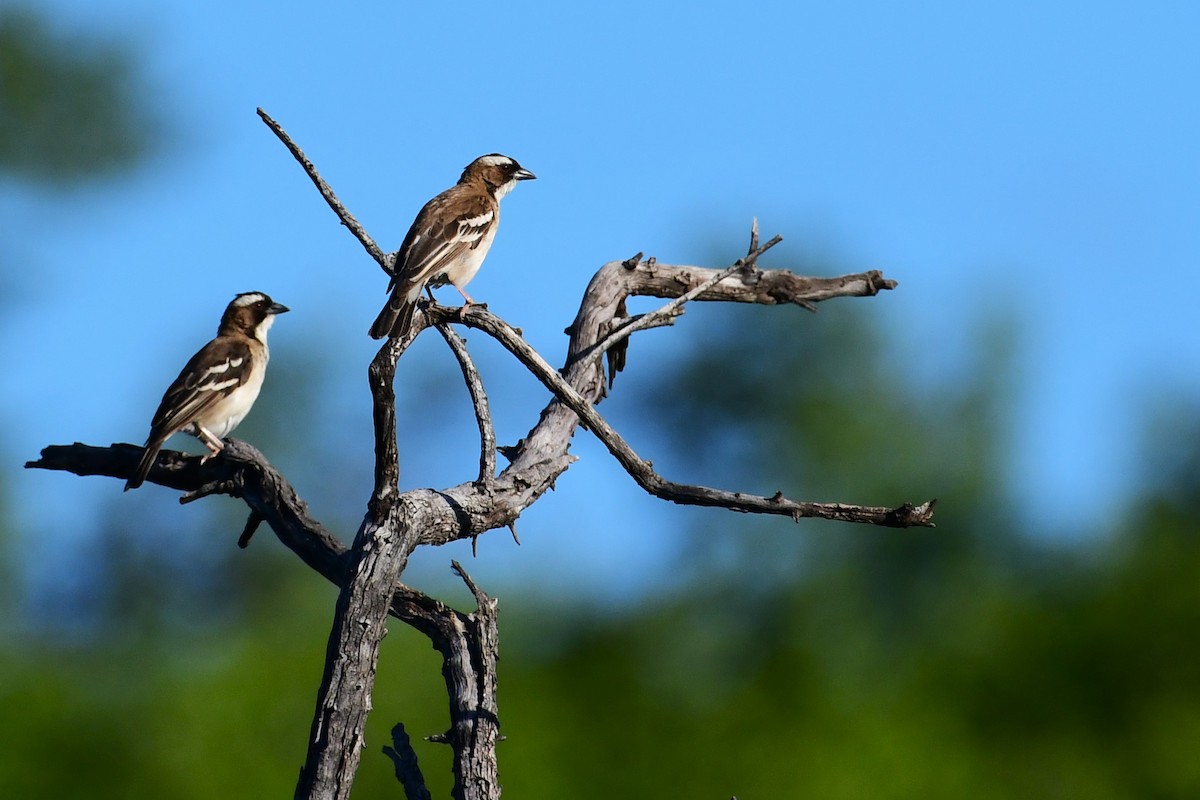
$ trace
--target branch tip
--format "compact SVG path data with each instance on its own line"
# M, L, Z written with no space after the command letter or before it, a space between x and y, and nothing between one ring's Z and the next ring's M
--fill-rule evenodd
M222 493L221 481L209 481L197 488L181 495L178 502L182 505L188 504L211 495Z
M402 723L397 723L392 730L392 745L383 745L382 752L393 761L397 780L402 784L407 800L430 800L431 796L425 784L415 751L412 746L411 741Z
M264 518L259 512L251 510L242 532L237 541L237 546L242 549L246 548L255 532L264 520Z
M491 603L491 598L482 590L478 586L457 560L452 560L452 569L460 578L471 592L475 599L478 609L482 610Z
M355 218L344 206L304 153L281 126L260 107L257 112L261 119L285 146L304 170L330 208L359 241L365 250L390 277L393 273L393 263Z

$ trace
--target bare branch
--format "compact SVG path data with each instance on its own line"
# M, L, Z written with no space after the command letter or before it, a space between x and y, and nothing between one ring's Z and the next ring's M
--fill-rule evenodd
M500 800L500 791L495 746L500 739L497 700L497 664L499 656L497 602L478 587L459 563L455 560L452 567L472 592L478 605L475 612L449 620L443 635L444 674L450 699L451 727L442 739L452 745L455 755L454 765L455 783L452 795L460 800Z
M418 544L439 544L505 526L515 532L515 521L576 459L567 450L580 424L595 434L633 479L650 494L674 502L793 517L814 517L889 526L931 525L935 501L889 508L791 500L778 493L769 497L672 482L657 474L595 410L626 358L629 338L634 332L671 323L692 300L804 306L837 297L870 296L897 286L876 270L833 278L805 278L784 270L759 270L757 260L779 237L760 247L755 220L748 255L723 270L664 264L638 256L602 266L589 284L571 327L567 358L561 371L553 369L513 328L481 306L449 309L432 303L422 307L407 338L385 342L370 366L376 453L374 486L362 524L350 549L311 518L290 484L252 447L231 438L221 454L207 461L163 450L147 478L185 493L181 503L218 493L243 498L251 512L238 544L245 545L262 520L313 569L341 587L306 761L296 797L346 798L357 766L384 625L389 612L427 634L442 654L451 707L451 729L439 739L455 746L455 797L488 800L499 797L494 747L499 737L495 703L496 605L456 563L455 568L476 597L477 611L467 616L399 583L408 556ZM439 491L421 489L400 493L394 386L397 360L421 329L437 325L457 358L472 397L481 438L479 479ZM518 444L498 449L487 400L476 369L460 339L445 326L454 321L485 331L511 353L554 395L535 425ZM126 478L132 473L143 449L130 445L96 448L79 444L46 448L31 467ZM306 156L261 108L257 113L296 158L336 215L384 270L391 274L394 264L343 206ZM627 297L652 296L671 300L656 312L628 320ZM508 456L510 464L496 475L496 449ZM607 382L602 363L606 353L611 367Z
M595 346L595 350L606 353L614 345L638 331L649 328L674 324L674 318L681 314L683 305L711 289L723 280L736 272L753 274L758 257L767 250L782 241L782 237L776 236L761 248L757 246L758 238L757 220L755 220L751 237L752 247L746 258L740 259L729 267L716 273L688 291L672 300L656 311L631 319L626 323L617 327L602 341Z
M201 464L199 457L164 451L148 478L186 493L215 486L222 493L243 498L252 511L263 518L281 540L315 570L340 587L339 609L355 605L366 610L354 615L336 614L329 649L355 657L328 659L313 730L309 761L297 796L345 797L362 749L362 725L367 713L384 618L389 611L426 633L437 631L421 624L420 615L446 608L398 582L398 575L412 546L410 529L402 525L407 518L423 519L427 512L417 510L417 503L436 501L446 519L456 520L452 507L434 492L418 493L404 501L398 499L380 527L387 535L380 536L362 530L352 551L308 515L307 507L289 484L254 447L235 439L227 439L223 453ZM44 448L41 459L25 466L70 471L77 474L127 477L134 470L142 449L131 444L100 448L78 444Z
M465 340L443 323L436 326L436 330L442 335L457 359L473 403L481 441L481 447L478 482L485 488L489 488L493 485L496 472L496 438L488 401L479 373L466 348Z
M655 496L681 504L722 507L735 511L789 516L796 520L808 517L899 527L914 525L931 525L933 502L895 508L871 507L834 503L800 502L785 498L780 494L767 497L672 482L655 473L650 462L640 457L597 411L590 400L584 397L555 370L504 321L484 308L470 306L460 314L463 323L486 332L512 353L545 386L582 421L583 426L592 432L642 488ZM437 312L443 313L447 310L437 306Z
M242 532L237 541L238 547L242 549L248 547L250 541L256 531L264 520L263 516L257 512L251 510Z
M167 450L160 459L159 468L150 472L149 481L180 491L190 491L205 483L220 483L228 487L231 496L240 498L267 523L280 541L300 557L305 564L337 586L345 586L349 567L347 546L308 514L307 506L286 479L271 466L256 448L240 440L227 438L222 453L201 465L200 457ZM99 447L77 443L72 445L55 445L44 448L38 460L27 462L26 468L66 471L81 476L104 476L126 480L136 467L142 448L128 443ZM428 635L436 633L426 622L428 617L452 613L453 609L397 581L392 593L391 614ZM417 518L444 525L455 518L454 510L439 493L422 490L406 495L415 504L423 500L431 505L414 513ZM163 461L179 468L163 469Z
M431 796L427 788L419 766L417 757L403 724L397 723L392 729L392 745L383 747L383 753L394 761L397 779L403 787L407 800L431 800Z
M239 439L227 438L222 453L201 464L200 457L167 450L162 451L147 481L187 493L207 484L223 484L230 496L241 498L254 513L261 515L282 542L294 552L311 568L340 587L345 581L347 546L309 514L307 506L288 481L271 466L257 449ZM109 447L97 447L77 443L44 447L40 459L26 463L26 467L70 472L82 476L98 475L126 479L136 467L143 448L128 444L114 444Z
M779 236L760 246L757 220L753 222L748 254L724 270L659 264L653 259L642 261L641 256L605 265L592 280L570 331L571 341L567 365L561 376L508 325L479 306L448 311L433 303L424 309L425 322L459 321L483 329L509 349L558 399L544 411L539 423L514 451L513 463L499 476L532 490L510 503L483 503L487 525L508 525L570 465L565 451L578 419L595 433L640 486L659 497L681 503L720 506L739 511L871 522L878 525L930 524L929 514L906 514L897 509L794 501L778 496L770 498L671 482L658 475L591 407L604 396L606 389L600 358L605 351L623 342L632 332L670 318L689 300L751 302L770 305L788 303L811 308L813 303L840 296L868 296L897 285L876 271L830 279L802 278L784 270L757 270L757 258L779 241ZM674 298L662 309L600 337L630 294ZM386 344L372 366L372 390L375 395L377 432L389 412L394 427L394 398L381 387L383 360L391 361L391 375L398 352L390 352ZM461 525L457 537L479 535L472 525ZM540 464L536 481L529 481L535 464ZM377 474L376 499L384 487ZM377 437L377 465L383 462ZM913 508L933 510L928 502ZM503 513L494 513L498 506L508 506ZM481 418L481 438L487 435ZM563 416L568 409L575 419ZM316 171L306 164L311 177Z
M372 397L375 463L373 494L369 510L374 524L379 524L387 515L387 504L393 501L398 491L399 469L399 458L396 433L394 379L397 361L413 340L411 336L401 339L390 339L384 342L371 363L368 372L369 385Z
M260 107L256 111L263 121L283 143L303 168L329 206L342 222L360 242L368 254L390 275L394 272L394 255L385 254L369 234L344 206L333 191L319 174L312 163L279 124Z
M348 556L348 577L339 594L327 648L325 667L308 745L308 752L296 791L296 798L348 799L364 745L365 719L369 711L379 654L395 585L418 541L416 508L398 491L399 459L396 432L394 382L397 361L412 340L412 336L385 341L369 367L375 435L375 483L366 514Z
M364 733L382 640L386 632L386 619L392 604L392 591L415 544L404 503L396 503L393 514L379 527L365 519L349 555L349 578L339 594L327 647L325 667L308 744L308 753L296 791L296 798L327 798L335 800L348 799L364 745Z
M592 280L572 330L567 366L560 376L510 326L477 305L462 309L430 305L414 320L413 337L429 322L459 322L488 332L511 352L557 397L543 412L538 423L518 445L502 448L512 463L496 477L492 492L481 492L477 483L464 484L441 491L415 490L402 496L420 504L421 513L413 522L422 543L437 544L474 536L492 528L513 526L518 516L542 495L575 459L567 452L574 429L581 418L596 432L631 475L654 494L674 502L729 506L733 510L856 521L883 525L930 524L929 504L914 505L921 513L904 513L905 505L894 509L833 503L805 503L681 485L660 478L603 420L590 405L603 396L605 380L594 343L602 320L628 292L680 296L721 271L640 261L632 266L617 261L604 266ZM274 516L293 517L289 508L275 509L250 493L252 476L263 479L268 497L295 493L254 449L243 444L200 466L199 459L164 450L148 477L150 481L188 492L206 486L242 497L278 529ZM743 300L747 292L768 292L774 303L817 302L836 297L867 296L896 285L875 271L832 278L802 278L783 270L757 270L752 288L734 280L723 280L696 297L700 300ZM41 461L26 466L126 477L133 470L142 449L132 445L115 445L110 449L47 448ZM373 374L373 387L390 392L390 366L395 363L387 347L403 348L404 342L389 341L380 352L382 374ZM284 542L339 586L341 582L303 546L303 536ZM261 460L243 475L234 456L249 450ZM394 405L382 396L376 402L376 414L394 420ZM394 476L377 473L377 497L396 485ZM395 447L393 436L377 436L377 447Z

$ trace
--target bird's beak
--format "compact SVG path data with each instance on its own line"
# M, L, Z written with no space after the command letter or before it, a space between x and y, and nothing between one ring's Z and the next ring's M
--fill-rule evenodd
M279 303L276 302L272 304L268 310L269 313L275 315L285 313L289 311L289 308Z
M536 175L527 169L521 168L514 174L514 178L519 181L522 180L527 180L536 179Z

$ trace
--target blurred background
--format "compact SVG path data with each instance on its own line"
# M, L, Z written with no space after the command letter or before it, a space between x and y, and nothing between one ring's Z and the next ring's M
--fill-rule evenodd
M673 506L646 497L584 431L573 443L580 460L520 522L520 547L504 531L416 555L405 581L467 609L471 598L449 575L453 557L502 602L501 779L511 797L1177 798L1200 796L1200 445L1200 352L1191 291L1200 257L1199 7L1189 3L793 4L458 5L46 0L0 3L0 358L0 455L0 795L8 797L264 797L290 794L305 747L335 593L265 532L238 551L244 507L224 497L186 506L157 486L124 495L119 481L21 469L48 443L142 442L161 393L237 292L262 289L293 309L272 331L272 370L257 408L236 434L261 448L330 527L349 542L364 510L372 474L366 328L384 301L386 279L329 211L292 158L254 114L260 105L285 127L380 245L395 250L417 210L480 153L505 152L539 175L505 200L504 228L472 290L557 364L585 283L603 263L642 251L667 263L723 266L744 253L752 218L784 239L763 264L821 276L881 268L898 290L805 310L694 305L674 328L639 334L603 413L669 478L767 494L878 505L940 498L937 529L902 531L767 519ZM398 371L402 487L445 487L473 478L478 453L474 419L453 358L437 337L422 337ZM357 795L400 796L382 747L397 720L418 738L448 725L438 658L423 638L395 623L384 649ZM470 334L504 444L524 436L547 400L545 391L481 334ZM416 745L435 797L451 784L445 748Z

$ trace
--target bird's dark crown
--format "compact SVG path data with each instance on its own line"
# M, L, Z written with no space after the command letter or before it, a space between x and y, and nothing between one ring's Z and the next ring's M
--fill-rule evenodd
M222 335L238 332L253 336L264 322L275 315L289 311L287 307L273 301L271 297L262 292L245 292L237 295L228 305L223 313L218 333Z
M535 177L531 172L523 168L515 159L499 153L494 153L478 157L465 168L460 179L460 183L475 179L481 179L494 190L498 188L507 186L511 189L511 184L521 180L531 179Z

